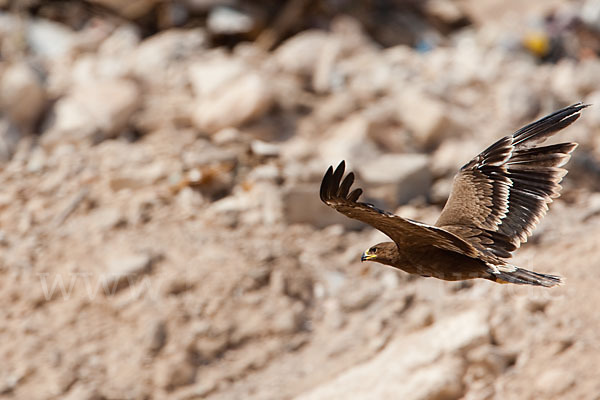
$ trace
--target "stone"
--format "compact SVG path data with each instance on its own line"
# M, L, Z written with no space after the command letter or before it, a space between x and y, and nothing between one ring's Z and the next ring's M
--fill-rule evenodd
M433 154L431 158L431 170L435 177L439 177L444 176L449 177L453 177L463 165L467 163L474 157L481 152L485 145L473 140L468 140L451 139L443 141Z
M196 358L206 363L213 361L226 350L229 345L229 334L226 332L222 332L218 334L213 334L197 335L188 346L188 351Z
M348 290L344 291L341 300L341 306L343 310L347 312L360 311L370 306L382 293L381 288L375 286L370 287L362 287L357 290Z
M145 253L140 254L123 254L111 256L106 263L106 270L102 282L102 287L106 296L111 296L119 291L132 285L139 279L139 277L150 272L153 263L155 259L151 254Z
M78 44L77 34L66 26L60 23L51 21L47 19L34 19L29 22L26 31L26 39L29 46L33 53L45 57L54 58L70 54Z
M428 368L418 370L408 379L404 383L402 390L395 393L392 391L384 391L381 398L391 399L396 398L422 400L448 400L461 398L465 389L462 382L462 375L465 369L464 365L460 359L456 357L444 359ZM396 395L400 397L393 397Z
M96 52L87 52L79 55L68 69L68 76L63 76L64 69L55 67L50 73L52 91L62 94L77 85L86 85L101 80L126 79L131 77L132 63L132 55L135 55L141 39L138 31L133 25L124 25L117 28L100 43Z
M218 6L211 9L206 22L207 27L210 32L217 35L227 35L244 34L249 32L255 28L255 22L250 15L231 7L223 6Z
M369 185L369 194L375 198L383 199L389 207L395 207L399 204L404 204L419 196L428 196L432 181L432 175L429 166L429 156L422 154L385 154L357 165L356 171L361 179Z
M535 387L540 394L545 398L549 398L563 394L577 382L575 374L571 371L566 370L562 368L553 368L543 372L535 382Z
M55 106L53 119L49 127L42 137L42 144L52 146L64 141L69 142L91 141L96 142L116 136L126 128L133 114L141 104L140 93L136 84L130 80L117 79L77 86L66 96L60 99Z
M260 117L268 111L273 103L273 94L267 80L259 72L250 70L236 61L221 60L200 64L194 64L190 71L192 85L198 99L193 111L193 121L198 129L212 134L226 128L237 127Z
M487 320L487 313L480 308L446 317L427 328L391 341L383 350L370 360L349 369L335 378L294 398L297 400L344 399L350 400L370 398L379 399L449 399L461 397L464 391L462 384L462 376L466 368L460 357L460 353L490 341L490 332Z
M5 69L0 78L0 107L8 118L23 132L31 132L38 120L46 105L46 96L40 74L25 63L16 63L9 66Z
M279 155L280 151L280 147L278 144L266 142L259 140L253 140L250 145L250 148L253 154L260 156L267 157L275 157Z
M337 164L342 160L352 160L358 164L362 161L366 161L377 157L379 152L374 143L370 140L368 135L369 129L369 121L363 116L359 114L353 114L342 121L330 127L324 134L319 145L316 149L320 158L329 164L333 163Z
M207 45L206 33L201 28L187 30L171 29L158 33L146 39L139 45L131 57L132 73L146 85L159 88L170 87L180 87L183 91L183 86L188 83L185 71L187 64L181 62L203 51Z
M467 17L458 4L450 0L435 0L429 1L425 4L425 11L430 18L434 18L448 25L456 24L460 24L461 20L465 20Z
M337 93L333 93L329 96L320 102L313 112L316 119L323 124L330 124L333 122L342 120L356 110L358 106L356 99L352 96L348 96L347 93L341 92Z
M291 37L279 46L274 54L274 60L277 66L285 72L299 75L310 76L314 73L317 64L321 56L322 50L326 45L330 39L330 35L322 30L307 30Z
M349 229L356 229L365 225L357 221L346 217L334 211L321 202L318 195L318 184L298 184L284 189L283 194L283 216L287 224L303 223L309 224L317 228L324 228L333 224L340 224Z
M237 307L234 315L230 316L235 322L235 330L233 331L230 339L232 344L238 344L268 334L289 334L297 332L302 327L304 306L298 301L293 301L287 297L279 296L271 296L263 302L261 297L257 296L256 301L261 304L252 304ZM249 307L261 310L258 313L250 312ZM248 294L245 299L249 300Z
M457 130L454 126L454 122L450 117L448 113L448 106L441 101L426 93L423 90L411 87L408 87L397 94L398 109L398 120L402 122L412 134L417 143L426 148L434 148L449 137L454 136Z
M191 64L188 69L188 77L194 93L197 98L205 98L215 96L247 71L247 65L237 58L228 57L219 53L210 53L207 57Z

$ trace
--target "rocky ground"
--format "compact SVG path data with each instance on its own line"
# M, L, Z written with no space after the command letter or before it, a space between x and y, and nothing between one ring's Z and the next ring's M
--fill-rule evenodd
M137 1L138 8L119 8L119 2L89 1L92 12L66 2L0 1L0 297L0 397L10 399L437 399L600 399L600 314L596 311L600 300L600 67L594 31L600 16L598 2L428 1L423 9L400 1L380 26L368 20L382 10L338 12L341 2L283 2L272 10L255 2ZM581 143L570 163L563 193L514 261L519 266L564 276L568 284L554 289L500 285L485 281L447 282L411 276L379 265L360 263L361 252L385 236L337 214L320 203L317 188L325 169L345 158L372 203L411 218L433 223L449 192L453 172L487 145L543 114L578 101L596 104L556 139Z

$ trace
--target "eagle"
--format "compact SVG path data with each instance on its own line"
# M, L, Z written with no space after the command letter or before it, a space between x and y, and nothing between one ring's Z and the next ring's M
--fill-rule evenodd
M525 242L548 209L549 203L560 195L560 182L567 172L563 167L578 144L573 142L537 146L548 138L577 120L587 104L577 103L550 114L500 139L464 165L454 177L451 193L436 223L431 225L398 216L377 208L371 204L358 201L362 193L360 188L350 191L355 177L352 171L344 177L345 161L341 162L335 170L330 166L323 177L320 189L320 198L325 204L348 217L370 225L385 234L392 240L374 245L363 253L361 261L374 261L400 269L408 273L450 281L481 278L500 283L524 284L551 287L562 284L562 277L523 269L508 262L512 252Z

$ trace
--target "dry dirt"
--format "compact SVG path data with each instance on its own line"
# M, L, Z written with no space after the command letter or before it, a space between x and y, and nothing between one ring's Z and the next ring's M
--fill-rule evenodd
M228 51L210 45L204 28L169 29L145 38L127 22L98 19L76 31L6 9L0 16L0 132L2 136L0 182L0 399L294 399L298 400L351 399L600 399L600 61L597 57L567 58L549 65L507 43L513 34L489 15L496 5L477 7L478 2L441 2L460 5L474 19L471 27L448 36L426 53L401 45L382 49L349 17L335 18L329 29L299 32L270 52L245 42ZM408 217L432 223L441 209L454 171L488 144L538 116L579 100L597 103L557 139L580 142L561 196L513 261L519 266L566 277L566 285L552 289L500 285L485 281L447 282L411 276L376 264L360 263L360 253L385 236L337 215L318 201L318 185L325 168L345 158L372 202ZM518 16L524 25L549 10L539 1ZM578 13L583 2L570 2L564 9ZM386 164L372 163L384 155Z

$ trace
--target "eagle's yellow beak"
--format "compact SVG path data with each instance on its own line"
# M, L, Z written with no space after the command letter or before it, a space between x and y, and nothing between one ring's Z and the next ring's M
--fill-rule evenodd
M361 262L372 260L376 258L376 255L374 254L370 254L368 250L366 250L361 257Z

